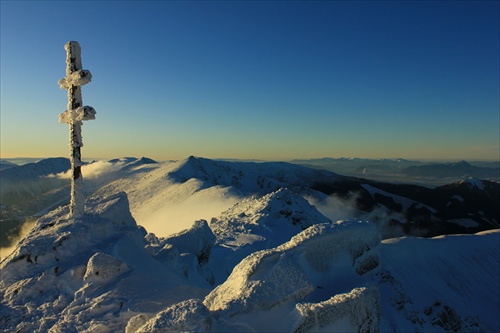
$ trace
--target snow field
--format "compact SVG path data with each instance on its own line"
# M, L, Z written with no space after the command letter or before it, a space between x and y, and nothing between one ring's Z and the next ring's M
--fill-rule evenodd
M107 165L96 166L96 172L109 178L110 182L100 188L86 201L85 214L79 219L68 219L68 206L57 209L40 218L10 256L0 263L0 330L26 332L162 332L175 331L198 332L348 332L352 331L389 332L491 332L500 326L498 316L500 293L500 234L499 230L470 235L445 236L428 239L410 237L380 241L376 227L370 222L354 220L330 221L296 192L297 186L282 187L288 182L300 183L303 169L293 170L282 164L233 168L231 163L215 163L209 160L190 158L186 161L158 164L122 160L124 167L106 174ZM162 219L163 211L177 205L209 202L211 198L222 199L223 205L215 207L206 218ZM155 216L150 224L162 225L153 230L137 225L138 217Z

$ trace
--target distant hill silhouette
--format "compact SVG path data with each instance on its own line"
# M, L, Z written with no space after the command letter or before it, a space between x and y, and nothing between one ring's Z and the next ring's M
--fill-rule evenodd
M408 167L401 171L403 174L414 177L465 177L487 178L492 177L500 177L500 168L493 168L474 166L465 161L458 161L460 162L448 163L439 163L427 165L413 166Z

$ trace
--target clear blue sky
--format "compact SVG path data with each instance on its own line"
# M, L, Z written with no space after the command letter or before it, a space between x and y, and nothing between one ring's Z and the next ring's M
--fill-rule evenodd
M283 160L295 158L336 157L495 160L499 158L500 140L499 1L322 1L318 2L210 1L1 1L1 157L35 157L68 156L68 125L58 123L57 116L66 109L67 95L56 83L65 75L65 42L75 40L81 44L83 67L93 73L93 81L82 88L84 104L96 108L98 119L83 123L83 157L112 158L123 156L146 156L160 160L184 158L190 156Z

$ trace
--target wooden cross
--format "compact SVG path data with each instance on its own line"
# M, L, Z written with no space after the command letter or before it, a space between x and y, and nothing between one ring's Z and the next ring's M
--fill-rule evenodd
M85 198L83 190L83 180L81 172L81 147L83 147L81 128L83 121L95 119L96 112L93 107L87 106L82 106L81 86L90 82L92 77L91 73L87 70L82 70L81 51L79 43L74 41L70 41L64 45L66 52L66 77L58 81L60 88L68 91L68 103L67 110L59 115L59 122L69 124L70 130L70 157L72 173L71 174L71 190L70 215L74 217L80 217L84 211L84 202Z

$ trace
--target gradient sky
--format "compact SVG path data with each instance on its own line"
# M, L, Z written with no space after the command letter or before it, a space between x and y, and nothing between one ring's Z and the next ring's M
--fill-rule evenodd
M214 158L235 158L285 160L294 158L339 157L499 160L500 133L499 1L323 1L319 2L209 1L184 2L154 1L1 1L1 130L0 153L2 158L68 156L68 125L58 123L57 115L66 109L67 95L56 82L65 75L65 43L73 39L81 43L83 66L93 74L93 81L82 88L84 105L93 106L97 112L97 120L85 122L83 128L83 158L114 158L124 156L147 156L158 160L179 159L192 155Z

